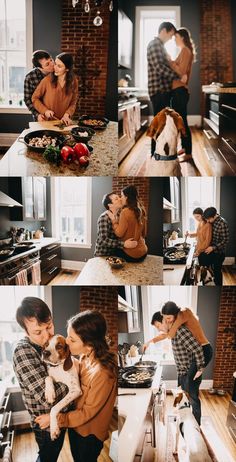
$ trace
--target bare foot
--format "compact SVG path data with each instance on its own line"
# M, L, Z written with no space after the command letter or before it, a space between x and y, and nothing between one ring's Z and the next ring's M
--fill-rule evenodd
M183 154L179 156L178 157L179 162L184 162L192 160L192 155L190 154Z
M180 149L177 154L178 156L184 154L185 154L185 149Z

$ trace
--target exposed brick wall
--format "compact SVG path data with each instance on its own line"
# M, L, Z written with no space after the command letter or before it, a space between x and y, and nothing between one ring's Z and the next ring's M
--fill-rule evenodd
M213 381L214 379L214 387L218 388L221 387L226 390L232 391L233 383L233 374L236 370L236 287L222 287L220 304L220 308L216 346L216 350Z
M150 183L148 178L138 177L113 177L113 190L116 194L120 194L122 189L127 186L132 184L136 186L141 200L146 209L147 214L148 214L149 202L149 197Z
M82 286L80 293L80 310L83 311L89 309L96 309L100 311L104 316L106 320L107 324L107 333L111 340L111 345L110 347L113 352L117 353L118 335L117 333L118 329L117 327L118 323L118 292L117 288L113 287L103 286L95 287L97 286Z
M201 74L201 84L208 84L213 81L224 82L229 81L233 79L233 58L232 29L231 6L231 2L228 0L200 0L201 15L200 44L199 54Z
M75 60L75 72L79 80L79 92L78 115L89 114L105 115L105 102L107 75L109 27L110 12L108 7L109 1L105 0L99 10L104 23L99 27L94 26L93 21L96 15L98 8L94 7L94 1L91 2L91 9L89 14L83 10L84 1L80 0L74 9L71 0L62 0L62 38L61 47L62 51L71 53ZM82 95L82 81L81 72L84 72L87 87L85 96ZM85 67L82 61L82 45L86 50ZM96 70L99 75L94 76L93 71Z

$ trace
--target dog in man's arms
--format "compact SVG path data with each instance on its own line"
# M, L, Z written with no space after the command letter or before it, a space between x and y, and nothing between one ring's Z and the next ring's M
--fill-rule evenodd
M174 454L178 453L179 440L180 432L184 440L186 446L186 450L183 462L213 462L208 451L207 446L204 439L199 426L194 416L193 416L188 397L188 393L183 391L180 386L177 390L171 390L175 398L173 406L177 408L177 419L176 432L175 449Z
M43 360L48 366L48 375L45 380L45 398L49 404L53 404L56 398L54 386L54 381L66 384L68 388L68 392L64 398L62 399L51 408L50 415L50 431L51 439L54 440L59 436L60 432L57 422L57 416L60 411L82 394L79 381L79 377L76 365L76 359L71 357L70 351L65 339L62 335L55 335L50 340L43 352Z
M177 153L181 148L181 134L186 137L186 132L183 120L181 116L171 108L167 107L157 113L157 114L153 119L150 126L145 134L156 141L156 148L155 152L147 166L145 176L181 176L181 170L178 158Z

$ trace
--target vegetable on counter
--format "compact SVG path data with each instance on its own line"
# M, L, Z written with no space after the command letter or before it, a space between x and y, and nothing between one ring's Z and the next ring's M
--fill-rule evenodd
M64 162L68 163L73 161L74 159L74 149L72 147L65 145L67 146L63 146L61 150L61 157Z
M46 149L43 154L43 157L49 162L57 165L58 166L60 165L61 161L61 155L60 148L49 145Z

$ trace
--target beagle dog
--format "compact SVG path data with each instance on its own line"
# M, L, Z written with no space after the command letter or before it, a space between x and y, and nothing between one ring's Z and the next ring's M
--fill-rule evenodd
M45 380L45 399L50 404L54 403L56 396L54 386L54 381L66 384L68 388L68 392L64 398L62 399L51 408L50 415L50 431L51 439L54 440L59 436L60 432L57 422L57 414L66 406L81 395L82 393L80 386L78 373L75 364L75 359L71 357L70 351L65 338L61 335L54 335L49 341L47 346L43 351L43 361L48 365L48 375Z
M191 410L187 392L184 392L180 387L176 390L171 390L175 397L173 406L176 407L178 416L176 433L175 450L174 454L178 454L178 447L180 432L186 444L186 455L183 462L212 462L211 458L208 451L207 446L203 437L199 426Z
M211 268L211 267L204 266L200 266L199 268L198 266L197 277L197 285L201 285L205 286L207 285L211 286L215 286L214 279L214 274L212 269Z
M183 120L181 116L177 112L167 106L157 114L153 119L151 124L146 133L145 134L156 141L156 151L153 156L146 169L146 176L181 176L181 171L177 155L177 151L179 150L181 141L181 134L185 136L186 132Z

